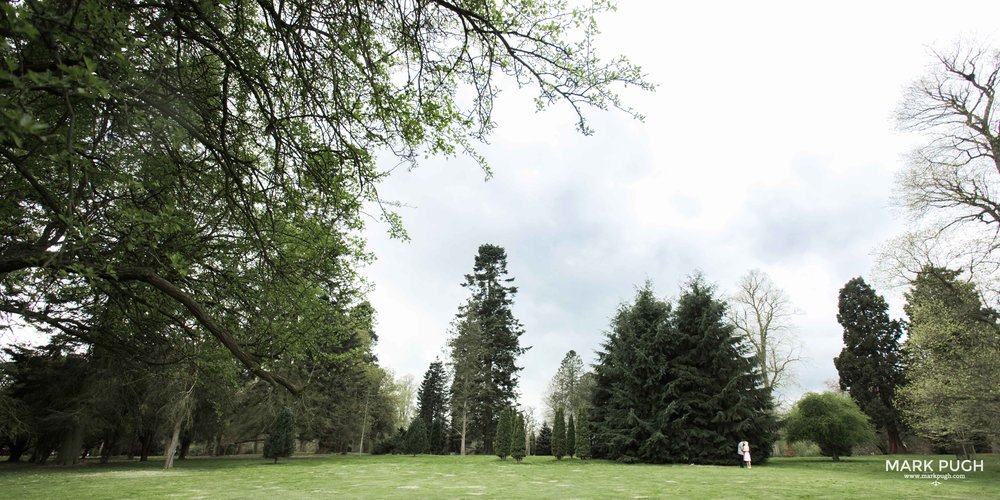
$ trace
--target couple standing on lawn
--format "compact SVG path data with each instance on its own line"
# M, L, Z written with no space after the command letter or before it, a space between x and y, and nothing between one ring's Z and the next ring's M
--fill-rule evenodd
M745 440L743 440L738 443L737 450L738 455L740 455L741 459L741 467L751 468L751 463L750 448L748 442Z

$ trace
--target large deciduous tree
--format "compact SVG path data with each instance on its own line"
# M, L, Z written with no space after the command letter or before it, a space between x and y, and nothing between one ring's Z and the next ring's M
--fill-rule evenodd
M324 2L312 0L207 2L191 0L155 2L43 0L0 4L0 169L0 312L15 315L43 330L55 329L89 343L120 342L135 348L135 329L123 338L108 339L97 318L110 301L131 303L128 320L136 322L153 315L172 325L168 339L174 342L217 342L254 375L297 392L297 383L274 371L273 358L301 359L327 332L326 311L359 302L361 293L355 267L369 259L359 236L363 204L379 207L377 155L386 153L412 163L425 154L467 154L486 166L473 147L494 128L492 110L501 81L537 88L539 107L563 101L578 112L580 130L590 131L582 113L587 106L624 109L613 91L617 84L646 85L638 69L621 57L603 63L594 52L595 15L614 6L602 0L573 9L562 2L485 2L465 0ZM397 215L382 211L394 233L402 234Z
M899 453L904 449L901 438L902 424L895 402L897 388L904 382L900 338L903 333L903 326L898 320L890 320L887 302L861 278L857 277L847 282L839 293L837 321L842 325L844 346L839 356L833 359L838 372L841 390L847 391L878 428L886 433L885 453Z
M737 291L730 299L728 317L738 333L744 337L752 348L756 362L764 376L764 386L773 391L790 382L793 366L798 360L799 344L792 331L791 319L793 307L786 293L773 282L767 274L759 270L751 270L741 278Z
M910 156L898 179L897 202L912 216L910 231L889 243L880 260L892 279L909 284L925 266L946 267L966 271L989 298L987 303L995 303L1000 297L1000 267L996 266L1000 220L1000 199L997 195L1000 184L1000 103L997 99L997 91L1000 86L1000 51L993 47L971 43L958 43L951 49L933 52L934 62L925 76L912 83L903 96L897 112L897 121L900 129L919 133L923 142Z
M763 385L762 376L744 343L725 319L726 304L716 297L713 289L699 276L692 279L682 292L675 311L669 303L655 298L651 284L639 289L633 303L622 305L614 318L596 366L597 387L590 420L594 430L594 455L629 462L731 463L729 448L743 438L757 443L759 460L766 461L775 437L775 421L769 392Z
M919 273L906 296L907 302L904 308L909 318L908 339L902 350L907 361L905 375L907 383L898 393L901 409L906 420L915 431L931 438L940 445L953 447L967 457L974 453L976 442L992 438L994 442L1000 442L1000 427L995 419L1000 412L1000 387L995 380L1000 368L1000 329L994 319L995 315L983 307L974 283L960 279L960 272L941 268L927 267Z
M545 398L545 402L547 406L547 416L552 417L558 407L562 407L572 415L580 408L589 404L589 391L591 387L584 382L584 367L582 358L574 350L570 350L564 357L556 373L549 384Z

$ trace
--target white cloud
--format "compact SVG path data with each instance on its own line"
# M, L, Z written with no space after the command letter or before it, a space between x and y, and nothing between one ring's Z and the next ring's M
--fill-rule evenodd
M585 138L574 131L575 117L565 106L535 114L529 91L509 89L497 104L498 130L483 150L496 174L488 183L470 159L429 160L412 172L397 172L381 187L382 195L417 207L403 211L411 243L387 240L382 227L369 228L370 246L380 258L366 273L377 286L371 298L379 312L380 360L400 373L422 374L444 346L449 323L467 294L460 285L480 243L495 243L507 248L510 271L520 289L514 311L527 330L521 342L534 348L521 358L523 403L540 408L540 396L566 351L574 348L590 363L619 301L632 298L634 286L651 277L662 296L674 296L683 278L698 268L725 293L748 268L765 269L802 312L795 321L810 361L798 369L802 390L822 390L824 380L837 378L831 359L840 352L841 330L835 319L837 292L850 277L868 274L873 264L871 251L900 227L888 206L896 170L910 139L895 133L892 115L903 89L931 63L927 46L946 47L958 39L979 38L994 31L1000 4L992 2L841 2L823 5L807 2L689 2L684 4L629 1L604 21L603 54L625 53L645 69L660 88L650 95L627 90L625 99L648 117L642 124L619 113L591 113L597 133ZM898 292L888 297L899 314Z

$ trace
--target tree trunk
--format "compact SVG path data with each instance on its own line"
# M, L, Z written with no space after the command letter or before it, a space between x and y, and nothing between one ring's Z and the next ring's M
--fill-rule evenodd
M164 469L170 469L173 467L174 459L174 453L178 446L180 437L180 433L184 418L178 415L175 419L173 431L169 443L165 452L165 456Z
M467 405L463 404L462 418L461 427L460 438L461 436L460 452L461 456L466 456L466 445L467 423Z
M894 428L887 428L887 450L889 454L897 454L905 452L905 447L900 436L898 429Z
M366 400L365 407L363 417L361 433L358 453L359 455L363 453L364 441L365 434L367 421L367 417L370 397Z
M155 433L151 430L145 430L141 436L141 440L140 457L139 461L144 462L148 461L148 458L151 452L155 435Z
M10 450L10 454L8 458L8 462L20 462L20 460L27 448L28 442L28 437L18 436L11 445Z

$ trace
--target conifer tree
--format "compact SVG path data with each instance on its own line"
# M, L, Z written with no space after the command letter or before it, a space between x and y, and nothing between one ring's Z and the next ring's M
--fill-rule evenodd
M552 430L548 425L544 420L540 429L536 440L534 454L537 456L552 456L552 442L553 434Z
M517 463L520 463L526 454L526 439L525 424L523 416L519 413L515 412L513 416L513 427L511 435L512 442L511 445L511 456L515 459Z
M576 422L576 427L575 450L577 457L582 460L586 460L591 457L590 434L588 419L588 412L586 407L581 407L578 411Z
M418 454L426 453L429 446L427 430L421 418L418 415L411 423L406 433L404 450L414 456Z
M564 415L564 411L561 407L556 410L552 441L552 455L556 457L560 461L566 454L566 425Z
M566 432L566 445L565 454L571 458L573 457L576 451L576 428L574 415L571 412L568 417Z
M472 274L466 275L464 286L470 290L471 295L456 319L455 337L450 341L455 372L452 387L454 410L453 425L462 428L465 440L481 441L489 454L493 444L489 437L497 435L498 410L509 406L516 400L517 374L522 368L516 365L516 359L528 349L520 347L520 337L524 331L522 325L513 315L511 308L517 288L511 284L514 279L507 276L507 255L502 247L485 243L479 249Z
M279 457L290 457L294 451L294 417L291 411L288 407L284 407L270 427L268 436L264 444L264 448L263 452L264 458L274 458L274 464L278 462Z
M429 447L428 452L432 454L447 454L448 443L447 426L442 417L438 417L433 420L428 437Z
M514 425L513 418L513 410L508 407L501 410L496 430L494 442L494 452L501 460L505 460L511 451L512 441L512 434Z
M901 437L901 418L895 406L896 390L905 381L902 366L902 349L899 341L903 332L903 326L898 320L890 320L887 302L861 278L857 277L847 282L840 292L837 319L844 329L843 333L844 347L834 362L840 376L840 389L848 392L879 429L886 432L886 453L899 453L903 448Z
M532 430L528 429L528 444L527 455L537 455L537 434Z
M448 412L448 401L447 378L442 360L435 359L426 371L418 393L418 400L417 413L424 421L425 429L432 429L433 424L436 419L445 419Z
M620 306L595 368L597 380L592 422L595 432L594 455L627 462L733 463L730 448L742 438L757 442L755 461L766 461L774 437L775 421L768 392L747 348L724 317L726 306L700 276L688 282L679 299L676 310L667 302L656 299L649 283L638 291L633 304Z

